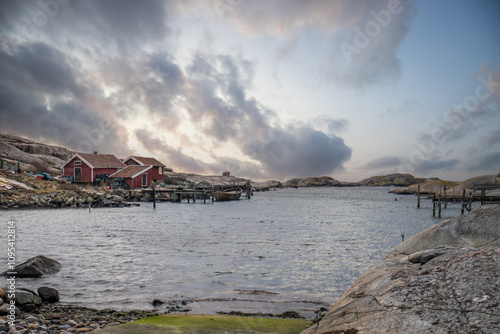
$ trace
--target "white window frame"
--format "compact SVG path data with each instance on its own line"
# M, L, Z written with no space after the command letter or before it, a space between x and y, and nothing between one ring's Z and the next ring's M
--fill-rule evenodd
M75 160L74 163L75 167L76 165L80 165L83 163L79 160Z
M159 170L159 174L163 174L163 169L160 165Z
M142 176L142 185L143 187L147 187L147 173L143 173Z

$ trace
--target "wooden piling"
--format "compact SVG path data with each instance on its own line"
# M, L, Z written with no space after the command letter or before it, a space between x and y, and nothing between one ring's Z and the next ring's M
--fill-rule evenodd
M418 185L417 192L417 208L420 208L420 185Z
M482 188L481 191L481 205L484 205L485 200L485 196L486 188Z
M447 207L446 196L446 191L447 189L445 185L443 189L444 191L444 209L448 208Z
M152 189L153 203L153 208L156 209L156 199L155 188L153 185Z
M439 205L438 212L438 218L441 218L441 195L439 195L438 200L438 207Z
M435 217L436 209L436 195L434 192L433 197L433 201L432 199L433 207L433 217Z

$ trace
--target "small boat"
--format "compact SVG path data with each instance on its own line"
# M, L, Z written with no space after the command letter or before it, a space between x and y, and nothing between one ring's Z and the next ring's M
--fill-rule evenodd
M219 201L228 201L241 199L240 198L243 190L234 188L232 189L225 190L216 192L216 200Z

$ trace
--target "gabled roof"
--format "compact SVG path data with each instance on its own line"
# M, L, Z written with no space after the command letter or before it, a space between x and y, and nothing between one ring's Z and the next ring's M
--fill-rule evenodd
M123 160L125 162L131 159L137 162L138 164L143 165L159 167L165 167L165 165L154 158L146 157L134 156L130 156Z
M79 154L79 156L83 159L84 159L89 163L95 168L123 168L125 165L117 158L114 155L110 154Z
M65 166L74 159L78 158L87 165L92 168L123 168L126 166L117 158L111 154L92 154L78 153L73 156L64 166Z
M152 168L153 166L130 165L125 168L109 176L112 178L116 178L120 177L127 178L134 178L138 176Z

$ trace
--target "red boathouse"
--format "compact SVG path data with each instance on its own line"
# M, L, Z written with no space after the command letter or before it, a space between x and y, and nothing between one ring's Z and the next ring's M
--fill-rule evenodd
M117 158L111 154L98 154L98 152L94 152L93 154L89 154L79 153L74 155L63 167L63 176L73 177L74 182L79 183L92 183L99 174L106 174L110 175L115 173L120 170L124 169L126 166Z
M148 182L149 184L153 181L163 182L164 178L164 173L166 169L164 164L160 162L154 158L146 157L134 156L130 156L123 161L126 166L152 166L151 174L150 172L151 177ZM171 171L170 169L167 170Z

